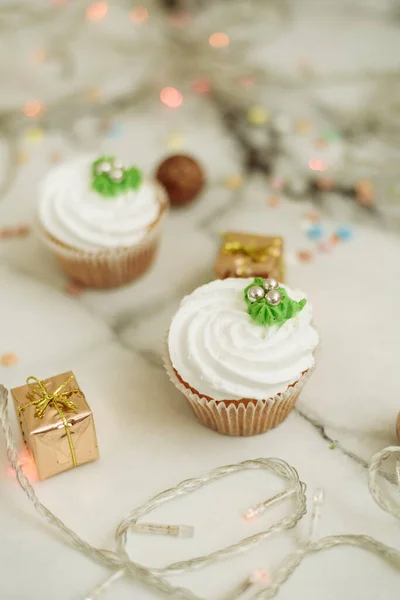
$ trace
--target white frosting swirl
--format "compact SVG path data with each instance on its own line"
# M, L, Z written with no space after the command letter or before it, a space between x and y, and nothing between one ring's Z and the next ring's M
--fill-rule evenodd
M155 184L144 181L137 190L133 190L115 197L107 198L99 194L91 188L92 178L91 166L94 158L86 156L75 161L54 168L44 180L39 211L39 218L46 231L60 241L70 246L85 250L129 247L137 244L143 239L150 226L155 222L161 212L161 203Z
M265 327L255 323L248 314L244 296L244 289L253 279L228 278L224 280L217 280L201 287L183 299L170 327L168 341L170 358L173 366L182 379L201 394L217 400L235 400L243 398L266 399L283 392L314 364L313 352L318 343L318 334L312 325L312 308L308 302L298 315L279 326ZM298 301L306 296L300 291L286 288L289 297Z

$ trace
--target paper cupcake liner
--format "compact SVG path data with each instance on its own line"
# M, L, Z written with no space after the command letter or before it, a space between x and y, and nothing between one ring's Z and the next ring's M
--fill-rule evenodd
M159 217L149 230L142 241L129 248L119 248L90 252L67 246L55 239L47 231L41 230L41 239L54 255L59 265L68 277L88 287L99 288L109 288L121 286L134 280L144 273L151 265L156 255L163 222L167 212L167 203L164 192L160 187L161 200L164 204Z
M233 436L250 436L263 433L277 426L289 415L295 404L301 390L314 369L310 369L303 374L296 383L292 384L285 392L265 400L248 399L235 401L235 400L218 401L201 396L187 384L182 383L172 365L167 351L164 357L164 364L168 375L171 381L188 399L198 419L202 424L222 434Z

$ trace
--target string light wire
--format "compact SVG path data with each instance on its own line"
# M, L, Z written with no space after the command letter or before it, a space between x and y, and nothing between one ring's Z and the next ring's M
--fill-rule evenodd
M297 471L286 462L278 458L262 458L217 468L199 477L183 481L176 486L160 493L138 508L132 511L118 526L116 532L117 551L97 548L81 538L43 504L39 500L32 486L19 465L17 449L11 428L8 413L8 390L0 384L0 422L5 435L8 460L16 474L17 481L38 512L52 525L58 529L64 539L70 545L113 571L111 577L99 585L92 596L88 595L86 599L94 598L114 580L126 573L135 579L168 595L185 600L205 600L186 588L174 586L166 580L165 576L184 572L203 567L249 549L276 533L294 527L306 513L306 486L299 478ZM259 469L274 473L290 483L290 489L295 489L296 507L292 514L281 519L263 531L250 536L223 548L202 556L170 564L162 568L148 568L130 559L126 551L127 533L140 519L156 508L173 499L195 491L204 485L235 473L250 469ZM400 571L400 551L390 547L369 536L363 535L340 535L326 537L316 541L311 540L285 558L278 569L263 588L254 594L252 599L274 597L281 586L300 564L306 555L337 546L346 545L361 547L378 555ZM400 447L392 446L374 455L369 467L369 489L374 499L381 508L400 519L400 508L377 484L377 476L382 462L391 456L400 454Z

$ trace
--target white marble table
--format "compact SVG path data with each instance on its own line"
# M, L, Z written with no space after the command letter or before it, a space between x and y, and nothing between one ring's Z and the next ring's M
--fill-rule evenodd
M73 369L94 411L102 460L34 486L42 500L74 529L97 546L113 548L114 527L127 512L166 487L217 466L256 457L279 456L294 465L310 491L322 486L326 493L319 534L366 533L399 548L400 524L377 507L368 493L366 464L376 450L395 443L395 422L399 409L398 380L400 245L397 230L388 228L384 217L371 215L340 193L323 195L320 206L312 195L296 199L294 193L281 193L279 207L268 207L267 199L273 192L264 173L245 171L250 148L258 148L257 131L247 131L246 141L224 124L224 106L210 97L196 96L186 84L182 108L170 112L155 97L136 107L128 103L133 85L126 74L138 74L150 56L163 56L163 24L157 25L157 43L142 43L131 55L122 48L132 34L125 21L129 3L119 2L100 23L84 23L84 2L50 8L65 13L34 19L37 10L48 11L48 2L38 2L35 8L24 2L4 15L8 50L0 59L2 90L0 101L0 136L2 180L6 185L0 203L0 227L33 223L38 183L58 153L63 160L85 149L114 153L151 171L180 133L182 150L196 155L207 170L208 186L201 198L187 209L170 212L156 266L137 283L116 291L86 291L75 298L66 292L66 281L35 236L0 241L0 354L14 352L19 362L11 367L0 366L0 381L8 387L20 385L30 373L43 377ZM160 360L166 327L181 297L211 278L220 231L234 229L284 235L287 253L287 281L306 290L312 300L322 341L317 369L288 420L267 435L246 439L225 438L198 425L185 401L168 381ZM391 2L317 2L290 3L273 40L254 34L252 54L262 71L271 73L272 83L253 93L257 103L295 119L332 119L335 127L356 121L360 137L343 136L345 150L351 157L342 177L368 176L366 164L374 175L396 157L396 130L380 120L386 107L367 101L379 85L399 85L392 74L400 65L399 16ZM80 600L107 572L66 546L34 511L9 472L4 446L0 435L0 597L5 600ZM130 555L146 564L159 565L212 550L266 525L289 508L282 505L251 526L239 517L245 508L274 494L283 484L274 478L250 473L226 480L157 511L155 521L192 523L198 528L194 539L129 538ZM363 551L343 547L307 559L279 594L279 598L391 600L398 597L399 573ZM220 598L255 567L272 571L307 531L308 516L294 531L276 536L248 554L174 580L209 599ZM321 211L323 226L331 232L344 223L352 228L354 238L326 254L315 252L302 227L304 215L312 206ZM101 598L150 600L163 597L129 580L121 580ZM27 98L39 98L47 105L42 122L23 117L20 107ZM377 131L369 131L361 117L367 109L377 109ZM236 172L244 174L244 187L232 191L222 182ZM299 249L313 249L314 260L306 264L292 259ZM211 11L207 25L218 32L223 26L217 7ZM81 101L90 86L100 87L98 101ZM151 81L156 88L170 83L156 70ZM232 45L236 34L252 39L252 30L244 27L231 34ZM24 448L12 410L12 419L21 452ZM304 65L318 79L298 76ZM150 17L160 18L156 3L150 5ZM40 60L40 47L48 53Z

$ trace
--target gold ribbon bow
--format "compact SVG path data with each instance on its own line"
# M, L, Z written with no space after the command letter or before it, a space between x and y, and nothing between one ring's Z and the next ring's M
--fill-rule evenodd
M72 374L67 380L60 385L53 392L49 392L44 381L32 376L28 377L26 381L31 390L26 396L29 402L23 405L18 408L18 415L31 406L35 406L34 418L43 419L49 407L54 407L58 414L63 424L67 438L71 454L73 466L78 466L75 449L70 431L70 426L64 414L64 410L74 412L78 412L78 406L69 398L74 394L83 392L78 388L65 390L66 386L75 378Z
M222 248L223 253L228 254L240 254L244 255L250 259L255 262L266 262L269 252L269 247L257 247L251 243L245 244L239 241L235 240L225 241Z

